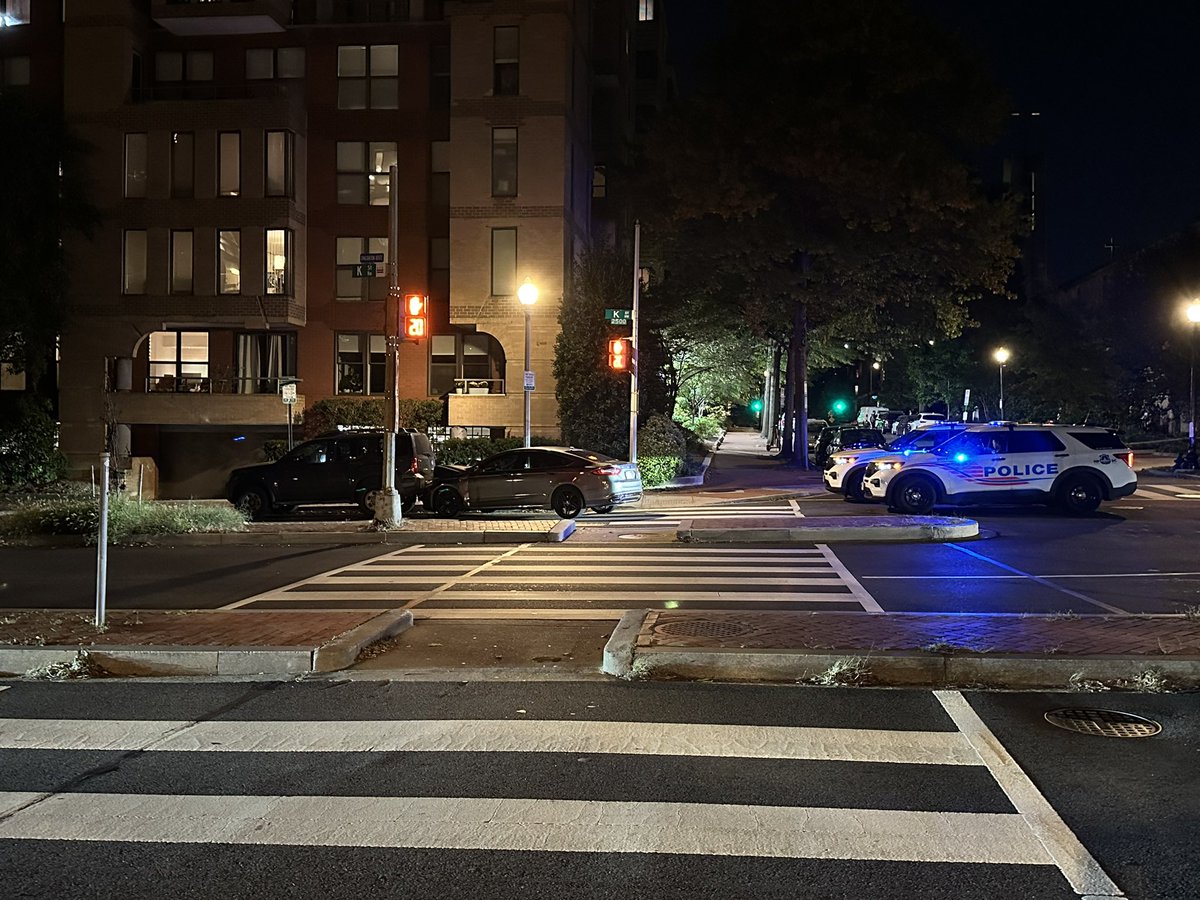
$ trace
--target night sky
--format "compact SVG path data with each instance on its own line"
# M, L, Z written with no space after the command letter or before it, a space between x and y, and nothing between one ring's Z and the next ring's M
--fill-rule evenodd
M1052 280L1063 283L1108 263L1111 253L1105 246L1113 238L1118 255L1152 243L1200 218L1200 4L1103 0L920 0L919 5L978 50L999 82L1010 94L1013 111L1042 113L1025 139L1041 159L1038 202ZM671 52L683 91L693 83L693 65L699 45L720 32L728 0L667 0Z

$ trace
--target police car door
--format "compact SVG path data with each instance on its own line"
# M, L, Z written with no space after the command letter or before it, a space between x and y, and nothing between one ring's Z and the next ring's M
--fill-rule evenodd
M1007 434L1007 452L1005 458L1008 475L1013 481L1013 489L1049 492L1066 454L1066 448L1053 433L1046 429L1018 429Z

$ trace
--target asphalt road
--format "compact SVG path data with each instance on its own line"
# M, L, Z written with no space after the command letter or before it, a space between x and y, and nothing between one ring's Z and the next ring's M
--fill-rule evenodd
M989 735L983 756L973 751L957 693L693 684L367 683L332 680L306 683L14 683L0 694L0 850L5 860L5 896L27 898L86 895L127 897L530 898L718 897L1075 898L1069 877L1112 878L1130 899L1184 900L1200 881L1194 765L1199 746L1197 696L966 695ZM1154 739L1116 740L1058 731L1041 718L1045 710L1082 701L1152 715L1165 729ZM1078 860L1091 853L1100 869L1059 868L1034 834L1034 820L1054 826L1049 836ZM1014 755L1019 768L986 764L997 742Z

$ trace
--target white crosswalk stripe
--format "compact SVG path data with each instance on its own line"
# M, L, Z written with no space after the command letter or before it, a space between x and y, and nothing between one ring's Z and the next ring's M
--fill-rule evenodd
M794 505L784 502L749 504L740 503L712 504L697 506L653 508L619 508L608 514L585 513L576 520L577 528L640 526L676 526L685 520L738 519L759 519L772 516L794 518L799 514Z
M1123 895L958 692L940 692L935 699L926 693L920 718L930 730L842 727L756 723L753 708L739 724L649 720L382 718L377 720L213 718L167 720L0 718L0 747L12 764L0 792L0 853L9 841L33 842L22 851L39 853L37 842L70 842L72 860L85 855L87 845L154 844L157 861L176 858L194 845L220 845L229 871L239 872L242 849L253 846L515 853L503 863L507 870L546 854L673 854L720 859L824 860L1040 868L1033 876L1068 884L1077 894ZM606 757L623 766L632 759L663 774L655 796L640 796L613 767L600 779L577 781L578 765ZM379 773L372 793L338 793L346 753L357 756L352 765ZM120 760L71 777L73 754L122 753ZM183 866L155 865L156 891L173 896L171 879L196 877ZM889 767L874 775L893 802L872 805L872 788L853 787L867 767ZM403 770L414 758L396 754L421 754L420 769L408 778L382 777L384 770ZM727 759L744 774L733 783L708 771ZM673 765L692 774L688 783L669 777ZM34 896L31 887L5 881L20 896ZM965 789L947 792L939 784L954 777ZM856 806L831 802L852 789ZM790 778L771 766L805 767ZM147 782L171 785L169 793L146 789ZM485 796L464 789L464 783L487 786ZM469 780L464 773L488 771L485 781ZM23 870L52 880L40 866ZM602 796L579 795L581 783ZM950 718L935 718L938 700Z
M411 608L416 618L619 619L627 609L814 609L879 612L881 608L827 546L761 549L714 548L697 546L625 546L524 544L503 551L494 548L413 546L325 573L231 604L230 608Z
M1179 484L1157 482L1150 485L1144 481L1140 481L1137 489L1131 498L1145 500L1190 501L1200 500L1200 481Z

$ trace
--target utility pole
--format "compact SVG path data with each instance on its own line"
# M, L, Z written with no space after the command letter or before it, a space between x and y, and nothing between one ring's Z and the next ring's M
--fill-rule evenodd
M637 433L639 398L638 375L639 362L638 351L638 335L641 279L640 256L640 221L635 220L634 229L633 279L632 296L632 313L631 320L632 330L630 367L631 371L629 414L629 462L637 463Z
M398 405L397 388L399 341L397 329L402 300L399 294L398 253L399 212L398 205L398 165L391 165L389 172L389 225L388 240L389 262L389 288L385 305L385 319L384 328L386 347L385 386L385 429L383 437L383 459L382 488L376 500L374 522L377 527L393 527L402 521L401 499L395 487L396 433L398 425Z

